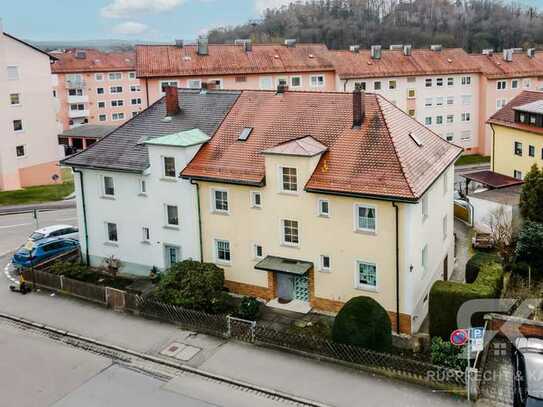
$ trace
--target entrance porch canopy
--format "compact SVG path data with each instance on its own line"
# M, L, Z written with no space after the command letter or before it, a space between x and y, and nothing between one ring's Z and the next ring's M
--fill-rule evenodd
M313 263L311 262L304 261L273 256L266 256L265 258L255 265L255 269L267 271L276 272L286 273L298 275L304 275L313 267Z

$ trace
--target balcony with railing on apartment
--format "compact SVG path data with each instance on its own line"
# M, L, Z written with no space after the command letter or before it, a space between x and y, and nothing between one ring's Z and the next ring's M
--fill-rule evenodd
M68 117L72 119L75 118L79 118L88 117L90 114L88 108L86 108L84 104L80 103L81 104L72 104L69 106L68 113Z
M81 89L85 87L86 86L86 82L83 78L75 77L67 77L66 80L66 88L71 89Z
M88 103L89 101L89 97L90 96L81 94L77 95L71 95L69 94L67 98L67 103L69 104Z

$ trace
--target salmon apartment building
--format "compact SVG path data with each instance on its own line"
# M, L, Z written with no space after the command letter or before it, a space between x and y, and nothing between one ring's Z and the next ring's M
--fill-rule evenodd
M467 53L461 49L449 49L436 45L426 49L415 49L408 45L393 45L386 49L376 45L367 50L355 45L344 51L329 50L324 44L303 44L289 39L283 44L255 44L248 40L238 40L233 44L208 44L204 38L193 44L188 44L178 39L174 45L137 45L135 52L119 53L102 53L90 50L71 50L54 54L59 60L53 66L53 71L58 77L57 93L60 100L61 111L59 119L65 129L85 123L119 125L163 96L165 87L222 89L241 90L248 89L271 90L282 84L292 91L351 91L356 87L382 95L391 102L447 140L462 146L467 154L474 153L491 154L491 128L485 121L522 90L537 90L543 86L543 54L534 50L510 49L500 53L487 50L477 55Z

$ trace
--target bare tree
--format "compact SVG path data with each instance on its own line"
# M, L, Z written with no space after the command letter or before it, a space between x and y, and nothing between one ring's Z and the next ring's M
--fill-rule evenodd
M514 253L515 245L518 236L519 226L516 220L506 212L504 206L500 206L492 211L483 219L483 224L489 228L491 236L498 253L503 260L505 264L509 264Z

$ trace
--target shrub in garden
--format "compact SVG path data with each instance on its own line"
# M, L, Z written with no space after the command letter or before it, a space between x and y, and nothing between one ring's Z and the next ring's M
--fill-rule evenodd
M211 263L204 263L188 260L186 260L175 264L166 271L160 280L154 295L157 300L170 304L210 313L222 313L227 311L229 307L229 297L227 293L223 291L224 283L224 270Z
M482 252L478 252L470 258L466 264L465 269L466 278L466 283L472 284L476 279L482 266L488 263L500 263L500 258L495 254Z
M433 337L431 345L431 360L433 364L442 366L462 371L465 371L467 364L466 358L460 356L462 351L462 347L452 345L449 341L445 341L439 337Z
M537 278L542 276L541 271L543 268L543 224L532 222L526 222L523 226L519 235L515 253L518 261L524 262L528 264L532 267L532 276Z
M430 334L432 337L439 336L445 340L449 340L450 335L453 330L457 328L457 313L461 306L467 301L475 299L496 298L500 297L503 286L503 281L504 271L501 265L497 263L485 263L481 267L476 280L471 284L467 284L451 281L437 281L433 286L430 292L429 305L430 329ZM479 314L475 314L472 321L473 326L480 325L484 325L483 320L484 313Z
M58 275L62 275L69 278L81 281L90 282L94 282L97 278L97 273L92 270L87 266L78 262L66 261L58 261L54 262L49 270L50 273Z
M390 349L392 342L392 334L390 318L387 312L381 305L371 298L360 296L351 299L342 307L335 319L332 330L332 337L335 342L359 346L378 351L386 351Z
M260 315L260 309L261 303L256 298L252 297L248 297L246 296L241 299L237 313L237 317L248 320L257 320Z

